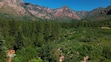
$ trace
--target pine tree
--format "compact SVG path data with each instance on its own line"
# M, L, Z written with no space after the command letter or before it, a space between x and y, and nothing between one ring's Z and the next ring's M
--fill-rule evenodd
M6 62L6 58L5 47L5 42L0 34L0 62Z
M34 30L32 34L34 35L31 37L34 41L33 42L35 46L41 47L42 45L43 43L44 45L44 33L43 35L44 30L44 26L43 22L39 22L41 21L37 22L36 23L36 27L35 25Z
M23 39L24 40L21 27L19 27L19 31L16 33L15 38L15 45L17 49L22 49L24 45Z
M49 38L50 40L51 32L51 22L50 21L46 21L45 23L44 30L44 35L46 42Z
M59 39L59 38L61 34L61 27L60 23L56 22L54 24L53 22L52 28L52 32L53 40L55 40Z
M11 20L13 21L9 21L9 28L8 26L9 30L9 34L13 36L16 34L18 26L17 25L17 21Z

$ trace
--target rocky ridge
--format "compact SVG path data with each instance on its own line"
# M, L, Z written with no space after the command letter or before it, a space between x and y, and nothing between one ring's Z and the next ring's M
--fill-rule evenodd
M72 10L66 6L61 7L63 8L51 9L47 7L43 7L38 5L34 5L29 3L25 3L21 0L0 0L0 13L5 13L18 16L28 16L40 18L47 19L57 19L61 18L59 19L63 18L61 19L68 18L79 20L84 19L96 18L99 18L100 20L104 18L105 17L100 15L110 15L111 13L111 6L110 6L106 8L98 8L91 11L76 11Z

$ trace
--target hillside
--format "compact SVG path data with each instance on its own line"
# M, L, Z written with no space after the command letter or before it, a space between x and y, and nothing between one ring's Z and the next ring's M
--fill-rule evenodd
M51 19L60 18L68 17L73 19L77 19L80 20L80 17L76 14L77 13L73 11L67 7L63 7L59 9L54 9L54 10L49 8L36 5L31 4L29 3L25 3L21 1L23 0L1 0L0 3L0 13L4 13L18 16L27 16L41 18Z
M95 8L94 10L90 11L75 11L66 6L64 6L60 8L55 9L51 9L47 7L43 7L38 5L34 5L30 3L26 3L21 0L0 0L0 13L3 14L8 14L14 16L23 18L21 17L27 17L27 18L29 17L34 20L37 18L46 19L59 20L57 19L61 20L59 19L71 20L69 19L78 20L84 19L89 20L105 20L110 18L111 14L111 6L109 6L106 8Z

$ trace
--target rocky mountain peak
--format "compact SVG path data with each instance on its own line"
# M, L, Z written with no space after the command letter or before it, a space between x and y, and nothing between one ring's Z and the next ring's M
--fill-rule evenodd
M5 13L17 15L21 15L22 13L22 15L26 13L26 11L24 7L22 5L23 1L21 0L0 0L0 11L3 13ZM2 9L1 10L1 8L2 8Z
M65 5L61 8L55 9L53 10L49 8L36 5L31 4L29 3L25 3L21 0L0 0L0 8L5 8L0 11L3 12L13 14L21 15L22 16L28 14L28 15L36 17L41 18L51 19L62 18L66 17L80 20L80 17L75 13L77 12L75 12L69 8Z
M76 12L72 10L68 7L66 5L61 8L55 10L54 12L54 16L57 17L63 17L61 18L68 17L74 19L80 20L81 19L77 14Z
M0 0L0 2L2 2L8 4L19 4L24 2L21 0Z
M17 15L21 16L25 16L34 17L35 19L35 17L39 18L52 19L62 19L60 18L64 19L68 19L67 18L79 20L86 18L87 19L88 18L92 18L98 16L102 15L100 14L105 15L111 15L111 6L110 6L106 8L97 8L91 11L78 11L78 12L71 9L67 6L65 4L63 7L55 9L51 9L47 7L36 5L29 3L24 3L23 0L0 0L0 13L4 13L19 16Z

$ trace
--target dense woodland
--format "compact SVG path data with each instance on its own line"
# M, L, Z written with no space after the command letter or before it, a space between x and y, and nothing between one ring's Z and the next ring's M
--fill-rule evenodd
M88 56L88 62L110 62L111 60L111 20L97 21L91 21L83 20L79 21L59 22L48 20L43 20L39 19L35 21L25 21L10 19L6 19L0 18L0 62L6 62L7 60L6 51L12 49L13 49L16 51L16 55L13 59L13 62L59 62L59 60L60 56L64 56L64 58L63 62L79 62L84 59L85 56ZM103 27L105 28L102 28Z

